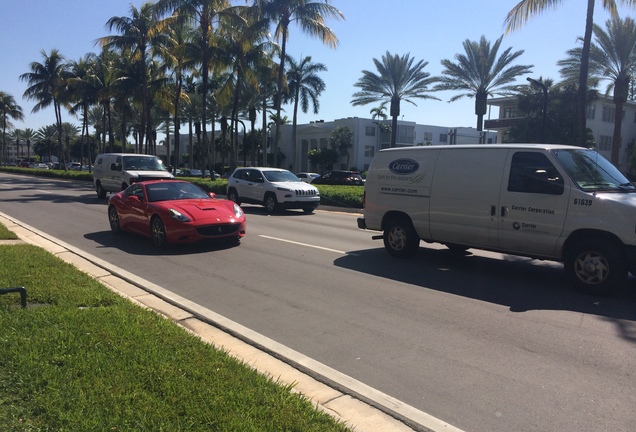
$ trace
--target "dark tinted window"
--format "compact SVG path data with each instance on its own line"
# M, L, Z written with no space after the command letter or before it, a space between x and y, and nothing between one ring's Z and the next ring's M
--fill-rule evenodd
M556 195L563 195L564 187L564 181L558 171L550 161L545 154L536 152L518 152L513 155L510 172L508 186L508 191L512 192L533 193Z

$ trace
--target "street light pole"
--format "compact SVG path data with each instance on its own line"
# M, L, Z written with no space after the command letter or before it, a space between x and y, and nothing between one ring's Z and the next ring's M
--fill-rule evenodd
M531 78L527 76L527 81L531 83L532 86L539 87L543 92L543 99L542 120L541 139L541 143L545 143L546 125L547 108L548 96L548 89L546 85L539 81Z

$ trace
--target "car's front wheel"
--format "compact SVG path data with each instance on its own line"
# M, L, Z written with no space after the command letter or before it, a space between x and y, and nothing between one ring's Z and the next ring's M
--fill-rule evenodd
M274 195L270 193L265 196L264 203L265 208L268 213L275 213L278 209L278 203L276 198L275 195Z
M159 248L164 247L167 243L167 239L165 227L160 217L156 216L151 219L151 232L152 240L155 246Z
M108 214L110 226L112 233L116 234L120 234L121 233L121 229L119 217L116 209L114 205L111 205L108 210Z
M619 243L605 239L596 239L594 240L580 240L569 246L565 254L564 267L566 274L571 284L580 291L592 294L608 295L626 285L628 273L628 265Z

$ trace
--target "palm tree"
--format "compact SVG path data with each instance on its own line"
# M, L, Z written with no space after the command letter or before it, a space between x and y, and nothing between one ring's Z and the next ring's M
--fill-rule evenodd
M209 99L210 71L213 67L214 54L216 43L214 29L215 20L219 20L223 17L231 16L235 14L228 0L159 0L155 6L156 13L173 13L180 18L197 22L198 30L195 42L199 55L196 63L200 65L200 70L201 112L201 118L203 146L207 151L208 147L207 125L208 121L208 109L207 104ZM211 155L215 154L213 138Z
M31 161L30 160L31 158L30 154L31 150L31 143L34 138L36 138L36 131L30 128L26 128L21 131L21 138L26 141L27 149L27 160Z
M297 162L297 147L296 143L297 121L297 116L299 103L303 113L307 113L311 102L314 115L319 112L319 103L318 98L325 89L326 86L323 80L317 74L318 72L327 71L327 67L322 63L311 63L311 56L306 56L297 62L289 55L288 60L287 80L289 91L289 97L293 102L292 131L292 149L291 162L294 166Z
M590 46L589 80L594 82L605 79L610 81L607 87L606 94L613 90L613 100L615 104L614 125L611 153L611 160L613 164L618 165L622 140L623 107L628 99L631 81L633 76L633 71L636 66L636 24L632 18L627 18L623 20L616 15L606 22L607 32L595 23L593 29L596 41ZM566 79L571 78L573 72L580 68L582 53L582 48L576 48L568 51L568 57L558 62L562 74Z
M281 41L280 60L278 72L277 91L275 99L276 115L280 118L283 90L283 81L285 69L286 49L290 24L295 21L301 27L302 31L312 36L317 37L324 43L334 48L338 46L338 39L331 29L325 23L325 18L344 19L344 15L337 9L329 4L329 0L318 0L314 1L302 0L255 0L263 12L264 16L272 21L276 26L274 35L276 39ZM274 165L277 165L279 130L276 126L272 151L274 155ZM281 124L278 120L275 124Z
M397 123L400 112L401 100L416 105L411 99L438 99L429 95L428 86L435 81L424 69L429 63L421 60L414 64L415 59L406 54L401 56L392 54L388 51L382 57L382 62L373 58L378 74L366 70L362 71L363 75L354 86L362 90L353 94L352 105L357 106L379 102L390 103L390 115L392 119L390 147L396 147Z
M347 158L346 165L347 169L349 169L349 165L350 157L349 151L353 146L353 132L346 126L338 126L332 131L330 139L330 144L333 149L337 150L338 154Z
M61 107L64 102L66 79L68 76L68 67L63 56L58 51L54 49L47 55L45 51L40 52L44 58L44 63L33 62L30 66L31 72L20 75L20 79L27 82L29 86L24 93L24 97L28 99L37 101L32 110L35 113L42 109L53 105L56 119L56 123L58 134L58 152L65 169L65 164L62 137L62 122Z
M106 25L112 32L113 28L121 34L108 36L98 39L103 48L114 47L128 53L132 62L137 65L142 78L139 84L139 90L141 101L141 121L140 140L143 144L144 138L148 141L152 132L149 119L150 111L148 76L149 61L152 55L151 50L152 46L160 42L163 37L162 33L169 23L165 20L157 21L152 2L144 3L139 10L134 5L130 6L130 17L113 17L108 20Z
M1 156L6 158L5 153L6 147L6 136L7 128L13 127L9 119L22 121L24 118L22 109L16 102L13 96L1 91L0 92L0 113L2 120L2 151Z
M465 96L475 99L475 113L477 117L477 130L481 132L483 128L483 117L487 111L487 97L499 94L504 94L518 90L518 86L513 84L518 76L531 72L532 65L511 65L524 51L520 50L513 53L511 48L507 48L499 57L498 53L503 37L502 35L492 46L483 35L479 41L471 41L467 39L462 43L466 54L455 54L455 63L447 59L442 60L441 63L444 68L442 75L438 78L439 82L435 87L435 91L448 90L464 92L450 98L450 103Z
M591 43L593 27L593 20L595 0L587 0L586 22L581 55L581 65L579 73L578 94L578 102L577 109L579 145L585 146L586 132L587 82L588 78L590 54ZM521 0L508 14L505 19L504 23L507 33L519 28L532 17L538 15L562 2L564 0ZM603 0L603 7L614 15L617 13L617 4L616 0ZM636 0L621 0L621 4L636 5Z

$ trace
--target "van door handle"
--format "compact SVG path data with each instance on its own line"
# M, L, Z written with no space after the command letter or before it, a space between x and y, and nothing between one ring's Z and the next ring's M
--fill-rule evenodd
M507 207L503 206L501 208L501 217L505 217L506 215L506 208Z
M493 205L491 207L491 215L493 218L496 214L496 207L497 206Z

